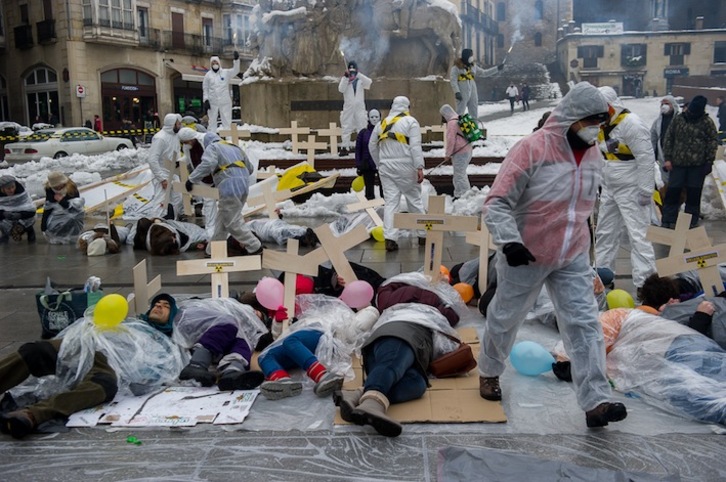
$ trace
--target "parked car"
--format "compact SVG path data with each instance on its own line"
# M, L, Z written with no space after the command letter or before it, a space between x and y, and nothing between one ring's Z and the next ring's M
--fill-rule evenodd
M77 127L77 128L46 129L38 131L27 137L21 142L6 144L4 149L5 161L11 164L38 160L42 157L62 158L76 153L87 155L99 154L114 150L120 150L133 147L132 142L128 139L116 137L106 137L90 129Z

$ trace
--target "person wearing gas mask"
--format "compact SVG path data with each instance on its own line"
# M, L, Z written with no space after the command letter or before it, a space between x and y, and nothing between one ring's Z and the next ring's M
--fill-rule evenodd
M590 243L587 221L593 210L600 180L601 155L596 145L600 124L608 119L608 105L601 93L589 83L581 82L573 87L553 111L541 129L524 138L510 150L484 204L484 219L497 247L496 264L498 288L487 309L479 359L480 395L487 400L502 400L499 380L519 328L536 301L542 287L546 286L556 308L558 325L566 350L573 359L573 377L578 404L586 413L587 427L600 427L625 418L627 414L624 404L610 402L611 390L605 372L605 351L602 328L598 320L598 309L592 289L592 277L588 254Z
M378 171L377 166L370 153L368 146L373 129L381 121L381 113L376 109L371 109L368 115L368 123L366 128L360 130L356 138L355 157L356 171L358 175L363 177L365 186L365 195L366 199L371 200L375 198L375 181L378 176ZM380 190L381 197L383 197L382 187Z
M467 48L462 51L461 58L456 59L450 71L450 83L456 99L456 113L461 116L467 112L467 107L470 116L475 120L478 118L478 93L475 80L475 77L489 77L494 75L504 67L503 63L488 69L482 69L474 63L473 51Z
M366 128L366 119L365 90L369 90L372 84L371 79L358 71L357 63L354 61L350 61L345 72L341 78L338 88L339 92L343 94L343 109L340 115L340 122L342 130L342 154L347 154L352 146L351 139L351 134L356 134L362 129Z
M221 119L221 128L224 130L229 130L232 116L232 98L230 94L230 81L240 73L240 63L238 51L234 51L234 56L233 67L230 69L222 69L220 65L220 60L218 56L212 56L210 59L210 70L205 74L203 82L203 95L204 109L208 116L209 122L208 128L209 132L216 133L219 127L218 120L218 114Z
M603 178L596 232L595 253L596 267L607 268L615 272L615 262L620 245L621 231L625 227L630 243L633 284L639 290L648 276L656 272L654 248L645 237L650 223L650 207L655 184L654 164L655 159L648 126L635 114L626 109L614 90L610 87L601 87L600 91L609 104L609 119L599 133L598 143L604 159L602 174Z

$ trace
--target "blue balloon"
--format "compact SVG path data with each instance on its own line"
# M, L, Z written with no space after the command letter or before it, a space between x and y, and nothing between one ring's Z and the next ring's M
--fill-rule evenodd
M552 369L552 365L555 361L554 357L541 345L535 342L529 341L526 341L515 344L510 354L510 360L513 366L519 373L529 376L536 376Z

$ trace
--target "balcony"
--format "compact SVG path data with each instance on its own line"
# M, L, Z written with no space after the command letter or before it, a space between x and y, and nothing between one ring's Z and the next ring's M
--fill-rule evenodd
M127 46L136 46L140 43L138 33L134 24L127 24L120 22L107 19L100 19L96 22L93 18L87 17L83 19L83 40L87 42Z
M644 67L646 64L646 59L645 55L640 55L636 56L623 56L621 63L621 67L628 69L638 69Z
M38 40L38 44L51 44L56 42L55 23L56 22L52 19L46 20L36 23L36 28Z
M34 44L33 40L32 25L21 25L14 28L15 44L16 48L21 49L27 49L32 48Z
M200 55L218 53L221 51L222 43L222 39L214 37L208 37L197 35L185 34L181 32L167 31L161 32L161 46L166 50L180 51L196 55Z
M159 50L161 49L162 42L161 37L161 33L159 29L148 29L150 28L143 29L139 28L138 32L139 38L139 47L144 47Z

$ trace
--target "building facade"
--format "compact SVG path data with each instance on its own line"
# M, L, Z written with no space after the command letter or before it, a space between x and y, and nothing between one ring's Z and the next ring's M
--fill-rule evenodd
M3 0L0 10L0 120L10 120L27 125L42 122L69 126L80 125L97 114L102 117L104 130L145 127L152 123L157 112L161 117L169 112L201 114L202 80L212 55L221 56L223 67L229 67L235 49L248 64L253 56L244 44L250 29L253 1L188 0Z
M493 17L495 5L494 0L451 0L458 8L462 26L462 48L468 48L472 49L478 64L487 66L496 64L496 44L499 31L499 26Z
M660 95L671 93L679 78L694 76L726 76L726 29L704 29L685 31L628 32L610 34L589 34L578 31L566 34L558 43L559 67L571 82L587 81L598 86L613 86L621 95L640 96L647 94Z

